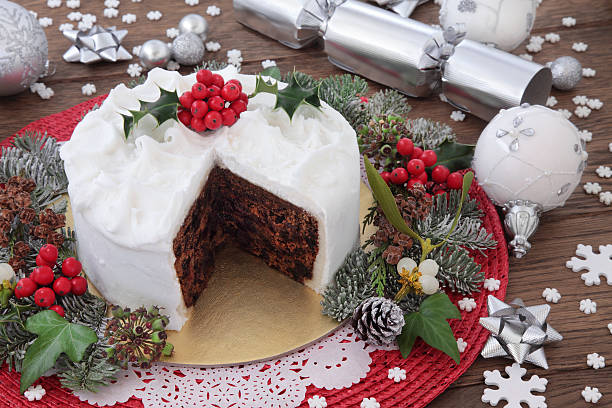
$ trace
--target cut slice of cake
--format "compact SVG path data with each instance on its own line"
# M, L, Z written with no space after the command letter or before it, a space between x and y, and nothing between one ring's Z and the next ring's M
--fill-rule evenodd
M113 89L100 108L89 113L77 126L70 141L63 146L61 153L69 180L69 192L78 240L78 254L89 279L109 302L123 306L159 305L170 318L169 329L180 329L188 317L188 310L203 293L213 269L216 249L228 241L261 258L271 267L319 292L325 288L349 251L357 244L359 219L359 155L354 131L340 114L325 104L319 109L302 105L291 120L283 110L274 110L275 95L259 94L249 101L248 109L233 126L201 134L196 133L176 121L168 121L157 128L153 117L145 117L127 140L124 136L122 113L139 108L139 100L156 101L162 89L184 93L196 82L195 75L183 76L176 72L153 69L144 84L131 89L121 84ZM226 81L233 78L240 80L246 93L254 91L255 77L238 74L232 66L220 72Z

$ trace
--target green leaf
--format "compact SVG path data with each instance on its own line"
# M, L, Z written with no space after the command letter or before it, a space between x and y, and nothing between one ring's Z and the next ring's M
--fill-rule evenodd
M473 181L474 177L474 173L470 171L464 174L463 179L461 198L459 206L456 213L451 227L448 233L442 242L436 245L438 247L442 245L454 231L458 224L462 209L463 204L468 196L469 190Z
M318 108L320 105L320 100L318 95L319 91L319 87L308 87L302 86L296 78L295 72L289 77L288 86L277 92L277 99L275 108L281 108L286 111L291 119L297 109L301 104L306 103Z
M424 342L448 355L459 365L460 357L456 340L447 319L461 319L460 312L445 293L437 293L426 298L422 303L418 312L415 312L405 315L405 324L400 335L398 341L403 358L408 358L417 337L422 338Z
M124 119L124 134L126 139L128 138L130 133L139 122L143 118L148 115L152 115L159 126L168 120L177 120L177 112L179 104L179 97L176 91L170 92L160 87L160 96L155 102L146 102L140 101L140 110L130 110L131 116L126 115L122 115Z
M90 328L80 325L70 323L54 311L46 310L30 317L26 322L26 329L30 332L38 335L37 339L28 347L23 363L22 370L20 392L22 393L47 371L54 366L61 353L65 353L72 362L78 362L83 359L87 348L98 340L96 333Z
M249 99L255 96L259 93L269 93L277 95L278 91L278 85L276 81L272 82L268 82L259 75L256 79L256 85L255 89L253 93L249 95Z
M263 70L260 74L260 76L267 76L275 79L280 81L281 79L281 74L280 69L276 66L272 66Z
M447 140L435 149L437 157L437 162L433 167L440 165L444 165L452 172L465 169L471 167L471 164L475 148L475 145L463 144Z

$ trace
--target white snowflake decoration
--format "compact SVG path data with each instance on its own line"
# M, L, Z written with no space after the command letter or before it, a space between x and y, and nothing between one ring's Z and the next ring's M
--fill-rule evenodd
M602 188L599 183L595 182L588 182L584 184L583 188L587 194L598 195L602 190Z
M603 106L603 102L598 99L589 99L586 101L586 105L590 108L596 110L598 110L602 108Z
M554 107L558 102L557 98L554 96L549 96L546 102L546 106L550 107Z
M221 48L221 44L219 42L213 41L208 41L210 42L206 42L205 47L206 45L206 50L210 52L217 52Z
M542 45L537 43L531 43L531 42L526 45L527 52L528 51L534 53L540 52L542 49Z
M566 27L571 27L576 25L576 19L572 17L563 17L562 20L562 24Z
M277 65L275 61L267 59L261 62L262 67L265 69L276 66Z
M43 17L38 19L39 23L43 28L45 28L50 26L54 23L53 22L52 18L48 17Z
M612 285L612 244L599 246L599 254L594 253L591 245L587 245L577 244L576 255L585 259L574 257L570 260L566 262L566 267L571 268L573 272L588 270L588 272L582 274L581 278L587 286L600 285L600 276L605 276L609 285Z
M607 325L608 331L609 329L611 336L612 334L612 323L610 323Z
M28 10L28 11L34 18L38 18L38 13L32 10Z
M457 341L457 346L460 353L464 353L468 346L468 343L461 338L458 338Z
M601 356L597 353L592 353L587 355L587 365L592 368L596 370L605 367L605 357Z
M612 152L612 142L610 143L609 143L608 147L610 152Z
M40 401L46 393L46 391L41 384L35 386L31 386L24 392L24 396L27 400L31 402L36 401Z
M586 105L588 100L587 96L582 95L578 95L573 98L572 97L572 102L576 105Z
M576 42L572 44L572 49L577 52L584 52L588 50L588 44L587 44L583 42Z
M129 13L125 13L127 14L122 15L122 22L127 24L131 24L135 22L136 22L137 18L135 14Z
M81 31L86 31L92 28L93 27L93 23L88 21L79 21L78 25L78 29Z
M393 368L388 370L388 378L394 380L394 382L398 383L401 381L406 379L406 370L402 369L399 367L395 367Z
M575 110L575 115L580 118L585 118L589 116L591 112L591 109L586 106L577 106Z
M75 22L76 21L80 21L82 18L82 13L78 12L70 12L67 16L67 18L71 21Z
M590 299L584 299L580 301L580 311L581 311L586 314L592 314L596 313L596 302L595 302Z
M545 392L548 381L544 378L541 378L534 374L528 381L523 381L522 377L526 374L527 370L520 367L519 363L515 363L504 369L510 378L503 378L498 370L484 372L485 382L486 385L495 385L499 387L497 390L486 388L481 398L482 402L488 403L493 406L497 406L500 400L504 400L508 402L505 408L521 408L521 402L526 403L529 408L546 408L545 397L533 395L532 391Z
M47 0L47 7L52 8L57 8L61 6L61 0Z
M489 291L494 291L499 290L501 282L497 279L493 278L486 278L483 284L484 288L488 290Z
M218 6L214 5L211 5L207 7L206 14L210 15L211 16L217 16L221 14L221 10Z
M199 0L185 0L185 3L190 6L195 6L199 4Z
M582 73L583 77L590 78L590 77L594 77L596 74L596 70L595 70L591 68L583 68Z
M166 68L167 70L172 71L178 71L180 68L180 64L177 62L173 60L170 60L167 65Z
M155 21L159 20L162 18L162 14L160 11L156 10L152 10L147 13L146 16L148 20Z
M464 298L458 301L458 306L459 304L460 309L468 312L471 312L476 309L477 305L476 301L472 298L470 298L464 297Z
M103 14L105 18L116 18L118 15L118 10L114 8L106 8L103 10Z
M88 83L82 86L82 94L88 96L90 96L96 93L96 89L95 85L91 83Z
M71 9L75 9L81 7L80 0L67 0L66 2L66 6Z
M588 142L592 141L592 132L591 132L587 130L583 130L579 131L581 138L583 141Z
M120 5L120 1L118 0L105 0L104 2L104 6L108 8L116 8Z
M30 91L33 93L38 93L40 90L45 88L45 87L44 83L34 82L36 83L31 84L30 87Z
M559 291L555 288L544 288L546 289L542 292L542 296L547 302L558 303L562 296L561 295Z
M172 39L177 37L180 33L180 32L177 28L173 27L172 28L168 28L166 31L166 35L167 37Z
M607 192L602 192L599 194L599 198L600 202L608 206L612 205L612 192L606 191Z
M227 51L227 53L228 63L236 66L240 66L243 60L243 58L241 55L241 51L237 49L232 49Z
M602 395L599 391L597 387L592 387L586 386L584 390L581 392L582 396L586 402L596 403L601 399Z
M41 99L47 100L54 96L54 92L50 87L46 87L46 85L42 83L35 83L30 86L30 88L31 92L36 93L38 94Z
M612 170L610 167L606 166L600 165L596 170L597 175L602 178L608 178L612 177Z
M61 32L68 30L72 30L74 29L74 25L70 23L62 23L64 24L60 24L59 29L60 33Z
M137 77L141 75L143 68L138 64L129 64L127 71L128 74L132 77Z
M562 114L561 115L567 119L570 119L572 115L572 112L566 109L558 109L558 112Z
M142 2L142 0L130 0L134 3L138 3Z
M540 36L531 36L529 42L535 44L543 45L546 39Z
M308 402L309 408L325 408L327 407L327 403L325 397L321 397L317 395L316 395L311 398L309 398L307 402Z
M83 14L80 20L89 24L92 24L97 22L97 18L95 15L88 13L87 14Z
M380 403L377 402L375 398L364 398L361 403L360 406L360 408L380 408Z
M556 43L560 41L560 35L556 33L549 33L545 35L545 40L551 43Z
M458 110L451 112L450 117L453 121L464 121L464 120L466 116L462 111Z
M519 57L526 60L531 61L533 61L533 56L529 54L520 54Z

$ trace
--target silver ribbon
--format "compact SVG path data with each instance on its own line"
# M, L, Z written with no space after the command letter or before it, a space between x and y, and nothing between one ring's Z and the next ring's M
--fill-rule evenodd
M480 318L480 324L492 333L481 353L484 358L503 357L512 359L519 363L528 362L548 370L547 361L543 345L563 340L562 335L550 326L546 321L550 312L550 306L546 304L526 307L521 299L516 299L508 305L492 295L488 295L488 307L489 317Z
M385 7L395 12L401 16L405 18L410 16L416 7L430 0L376 0L376 3L381 6Z
M132 59L132 55L120 44L128 33L128 30L118 30L114 27L104 28L96 25L87 32L76 30L66 30L62 32L65 37L70 40L73 44L63 55L64 60L68 62L79 62L85 64L90 64L102 61L106 61L113 62Z

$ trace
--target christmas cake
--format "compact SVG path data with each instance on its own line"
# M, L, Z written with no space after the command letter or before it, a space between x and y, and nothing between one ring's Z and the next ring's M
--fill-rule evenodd
M89 279L109 302L123 306L159 305L170 318L169 329L180 329L188 318L188 310L203 292L214 267L215 254L219 247L230 242L259 257L278 271L321 293L357 242L359 219L359 156L355 133L341 114L324 104L320 109L307 105L301 105L291 119L284 110L274 109L276 95L261 93L249 100L248 109L233 126L198 134L177 121L169 120L158 126L153 116L145 116L126 140L122 115L139 108L139 101L156 101L160 96L160 88L180 94L189 90L196 81L195 74L183 76L176 72L153 69L145 83L131 89L122 84L113 89L100 107L85 116L61 151L69 181L69 193L78 241L78 254ZM239 75L232 66L218 72L225 80L238 79L247 95L255 89L256 76Z

